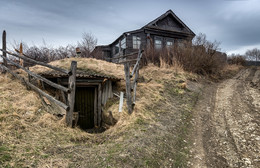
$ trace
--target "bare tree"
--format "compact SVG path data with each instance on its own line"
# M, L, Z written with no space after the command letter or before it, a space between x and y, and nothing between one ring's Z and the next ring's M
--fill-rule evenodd
M259 59L260 61L260 50L256 48L249 50L247 50L245 54L246 56L249 60L254 60L254 58L256 63Z
M82 39L81 42L78 43L78 45L80 48L81 52L81 56L84 57L90 57L90 54L94 49L97 44L97 39L92 33L88 33L84 32L82 35Z

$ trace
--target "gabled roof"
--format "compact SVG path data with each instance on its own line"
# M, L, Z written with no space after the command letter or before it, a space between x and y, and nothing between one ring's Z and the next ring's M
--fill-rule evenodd
M157 23L159 21L165 18L170 15L174 18L187 30L188 30L189 33L195 36L195 33L185 24L178 18L172 10L168 10L168 11L157 18L150 22L142 28L150 27L154 27L152 26Z

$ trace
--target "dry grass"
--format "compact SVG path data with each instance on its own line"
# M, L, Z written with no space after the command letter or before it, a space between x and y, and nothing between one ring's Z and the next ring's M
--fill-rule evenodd
M49 64L62 68L69 70L71 63L71 61L77 61L77 70L83 72L92 72L97 73L101 75L105 75L112 76L119 78L124 78L124 70L123 65L116 64L101 60L98 60L94 58L67 58L65 59L54 61L50 63ZM32 67L31 70L38 73L45 73L50 71L50 69L48 68L37 65L37 66Z
M130 167L135 166L140 167L162 165L167 167L182 162L177 159L179 147L182 147L183 135L176 139L176 137L182 129L182 120L190 110L190 105L193 100L186 101L185 95L192 93L181 85L190 79L197 78L196 75L184 72L180 66L172 67L158 67L151 65L142 68L140 72L142 81L138 84L136 105L133 114L129 116L124 103L124 109L122 113L118 113L118 103L112 105L106 109L112 111L114 117L118 119L117 125L112 126L105 132L98 134L89 134L77 128L74 129L68 128L64 125L64 119L59 118L52 115L42 106L38 95L31 91L26 90L26 88L16 80L14 80L8 75L1 75L0 78L0 147L0 163L5 167L78 167L119 167L123 166ZM78 66L83 69L94 69L104 73L111 75L123 76L124 71L122 66L93 59L77 58ZM50 64L57 65L64 68L69 68L71 60L75 60L75 58L56 61ZM45 71L45 68L36 66L32 68L37 71ZM124 81L122 81L119 88L124 90ZM180 153L185 153L181 149Z

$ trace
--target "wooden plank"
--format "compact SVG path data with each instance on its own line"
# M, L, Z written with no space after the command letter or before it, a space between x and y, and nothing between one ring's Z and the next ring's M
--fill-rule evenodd
M67 104L67 102L64 92L61 90L59 90L61 96L62 102L65 102L63 103ZM61 85L61 81L59 77L57 80L57 81L59 85Z
M98 125L100 128L101 124L101 115L102 115L101 111L101 107L102 95L101 84L99 84L98 87Z
M71 64L71 75L69 77L69 85L70 93L68 95L68 104L70 108L69 109L68 111L67 109L66 118L66 122L69 127L72 127L73 114L74 110L75 100L76 84L76 77L77 63L76 61L72 61Z
M120 92L120 96L119 107L119 112L122 112L123 105L124 93L122 92Z
M97 117L98 119L97 115L98 117L97 104L97 87L95 87L94 100L94 126L97 127L98 126L98 122Z
M4 52L2 53L6 53L19 58L33 63L47 67L60 72L67 74L71 74L71 72L67 70L65 70L61 68L56 67L45 63L34 60L28 57L27 55L23 54L23 56L20 56L16 54L10 52L5 49L0 49L2 51Z
M2 49L6 50L6 32L4 29L2 36ZM3 60L4 67L5 65L7 68L7 64L6 60ZM3 51L3 56L6 57L6 53L4 52ZM5 71L2 72L5 73Z
M127 101L128 113L131 114L132 112L132 105L131 92L131 88L130 73L130 67L129 62L127 63L125 63L124 66L126 85L126 97Z
M14 65L22 69L28 73L30 75L42 81L43 81L53 87L63 91L67 93L70 91L69 89L55 83L39 75L32 72L18 64L5 57L2 56L2 58L8 62L9 62Z
M3 65L1 65L3 69L4 69L8 72L14 76L18 79L25 83L27 85L32 89L38 93L39 94L45 97L50 101L51 101L55 103L61 107L66 110L69 110L69 106L68 106L65 104L55 99L55 98L44 92L32 84L30 83L22 77L18 75L5 66Z
M107 81L109 82L109 89L108 90L109 94L108 98L112 98L113 97L112 86L112 81L111 80Z
M136 97L136 93L137 85L139 74L139 65L138 65L136 70L135 77L133 83L133 88L134 92L133 99L133 105L135 105Z
M142 54L143 50L140 50L139 53L136 64L135 65L131 74L130 78L132 78L136 70L137 66L138 66L140 61L142 57Z

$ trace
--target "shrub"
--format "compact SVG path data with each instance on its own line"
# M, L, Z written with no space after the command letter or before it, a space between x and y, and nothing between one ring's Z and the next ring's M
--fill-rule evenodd
M230 64L243 65L243 66L246 65L246 60L244 56L237 54L238 55L233 54L232 55L228 57L228 63Z
M216 50L220 50L218 49L219 43L215 42L210 42L206 40L206 36L203 34L198 35L193 42L189 41L183 41L182 43L176 44L170 48L166 47L160 50L157 50L152 47L146 49L143 60L143 64L146 65L149 63L152 63L158 66L166 66L164 65L173 66L177 65L181 66L184 70L200 74L211 74L218 73L222 70L226 63L226 54L220 52ZM154 46L152 42L150 46Z

